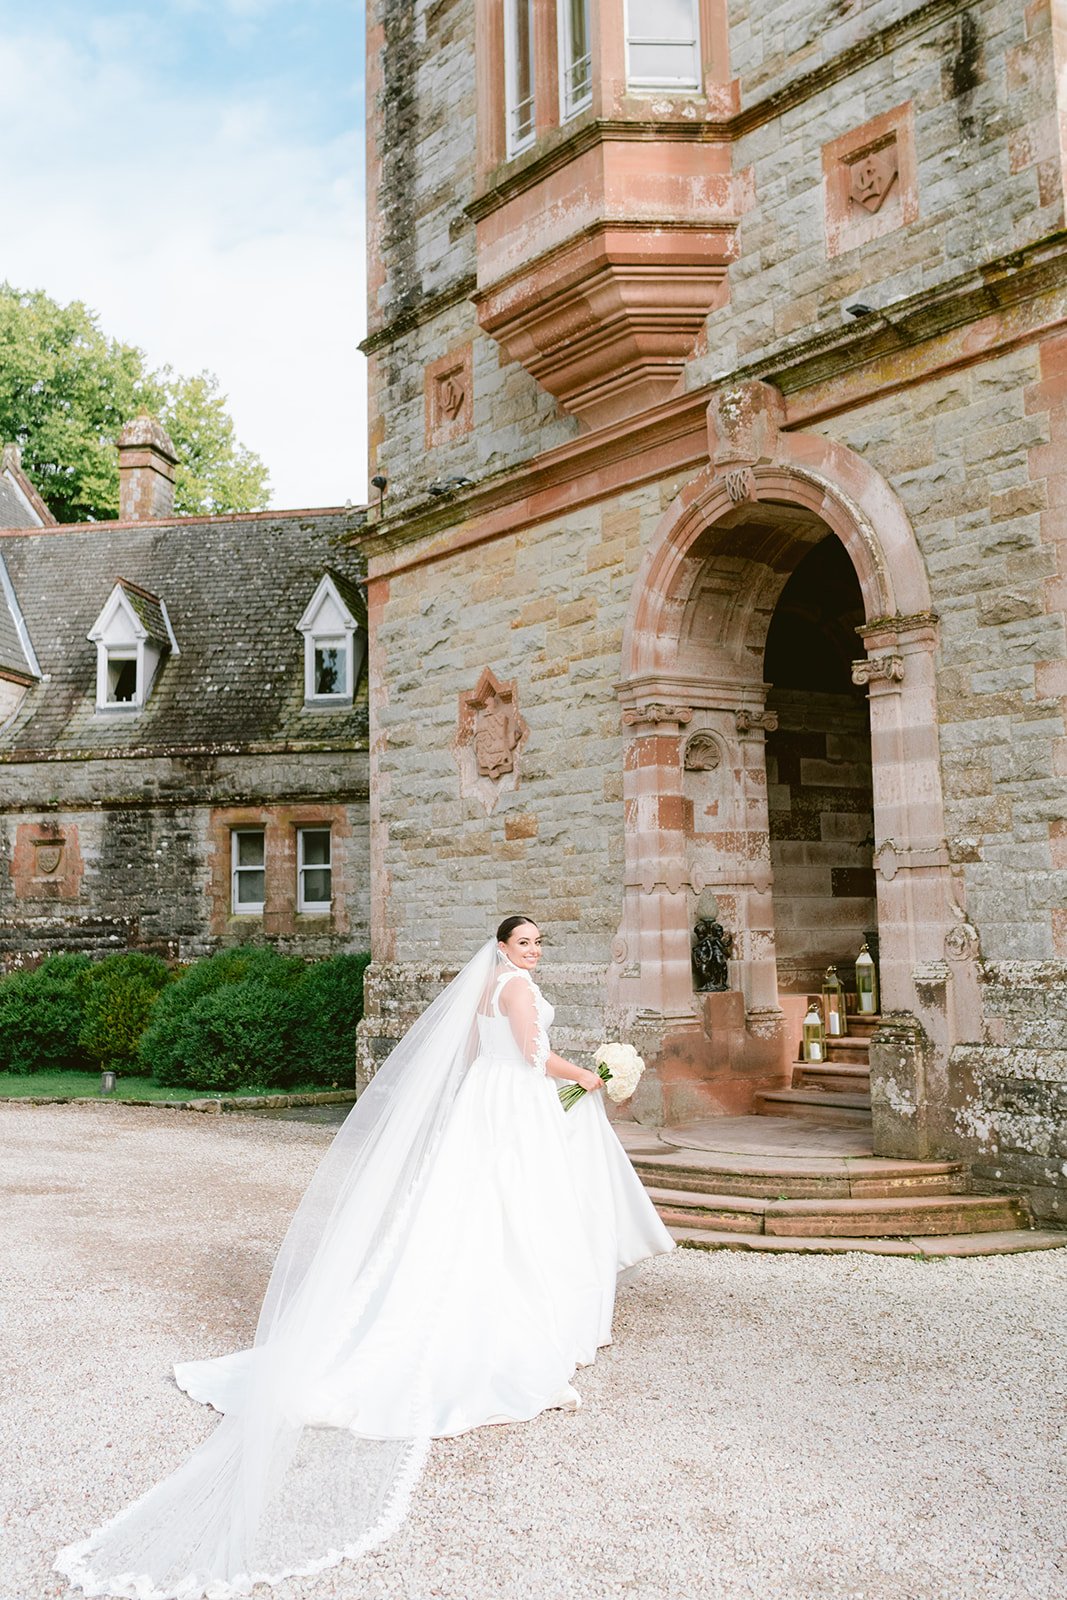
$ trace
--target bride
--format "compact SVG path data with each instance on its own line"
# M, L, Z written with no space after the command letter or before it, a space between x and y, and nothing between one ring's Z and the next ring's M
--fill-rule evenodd
M270 1278L252 1350L175 1368L182 1389L224 1414L217 1429L182 1466L87 1540L59 1552L55 1567L88 1595L150 1600L227 1600L288 1576L309 1574L367 1553L402 1523L432 1439L581 1405L571 1378L609 1339L618 1272L674 1246L605 1117L599 1076L551 1052L548 1033L554 1013L532 978L541 956L541 934L529 917L509 917L394 1049L344 1122L293 1217ZM557 1093L560 1079L591 1091L565 1114Z

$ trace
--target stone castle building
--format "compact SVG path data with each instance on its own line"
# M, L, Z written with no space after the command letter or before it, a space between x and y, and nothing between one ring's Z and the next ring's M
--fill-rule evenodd
M5 966L56 950L150 950L185 960L227 944L259 938L308 956L368 947L366 616L361 556L351 541L364 513L347 509L177 518L172 515L175 458L170 441L158 425L143 417L128 425L120 440L120 520L58 527L7 447L0 480L0 959Z
M879 939L883 1020L870 1049L875 1148L884 1155L964 1157L980 1181L1028 1187L1041 1214L1067 1216L1067 644L1067 229L1064 152L1067 31L1059 0L825 0L372 0L368 7L370 463L384 494L362 541L369 573L372 946L363 1072L435 987L509 911L528 912L547 932L546 986L559 1005L563 1050L622 1033L651 1061L638 1110L646 1121L742 1110L788 1077L806 995L833 961L847 978L865 934ZM695 993L690 940L699 914L716 916L733 940L726 992Z

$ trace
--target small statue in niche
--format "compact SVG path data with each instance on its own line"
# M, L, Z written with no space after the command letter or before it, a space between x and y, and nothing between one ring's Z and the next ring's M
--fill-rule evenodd
M728 964L733 948L733 936L725 932L720 922L702 918L695 925L692 953L692 967L696 992L722 992L728 989Z

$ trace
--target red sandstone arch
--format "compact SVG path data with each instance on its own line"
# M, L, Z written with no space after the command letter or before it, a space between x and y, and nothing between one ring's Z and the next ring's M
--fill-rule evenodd
M728 907L737 941L732 980L744 995L749 1032L766 1039L779 1025L762 720L764 709L763 654L768 624L787 578L811 545L831 531L847 549L861 587L867 621L856 649L862 681L869 681L884 1008L918 1012L915 965L941 958L951 903L937 736L935 667L936 631L924 562L905 510L885 479L847 447L817 435L780 432L781 398L762 384L712 402L712 463L684 488L662 519L635 582L623 641L620 695L629 736L625 757L626 880L613 983L616 999L659 1017L664 1033L698 1023L689 965L692 908L700 889L710 887ZM694 868L686 836L683 761L686 739L698 728L709 731L724 750L729 792L723 851L709 866ZM725 430L713 414L741 402L758 415L756 428Z

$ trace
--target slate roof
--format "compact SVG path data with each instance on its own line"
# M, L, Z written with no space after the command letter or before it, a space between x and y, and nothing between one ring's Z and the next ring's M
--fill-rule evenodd
M0 553L0 674L9 674L19 678L36 676L36 665L27 653L20 629L21 618L17 602L7 569Z
M125 597L150 639L165 647L169 646L170 636L159 597L122 578L118 581Z
M129 523L100 523L0 532L0 546L43 676L28 690L18 714L0 734L0 760L20 752L94 752L156 749L366 743L367 689L361 679L352 708L304 709L304 640L295 627L324 572L329 570L366 615L358 584L364 577L363 555L346 541L363 526L362 508ZM153 596L164 602L180 653L165 655L145 707L137 716L96 712L96 646L86 638L113 588L119 580L144 592L145 623L154 634L163 620Z
M0 527L26 528L40 525L39 521L7 473L0 473Z

